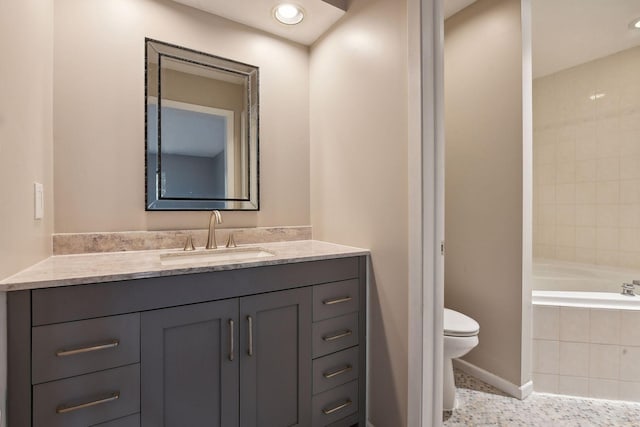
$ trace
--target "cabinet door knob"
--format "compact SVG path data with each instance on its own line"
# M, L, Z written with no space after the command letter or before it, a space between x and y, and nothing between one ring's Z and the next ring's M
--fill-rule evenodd
M247 316L248 326L248 353L249 357L254 355L253 346L253 320L251 316Z

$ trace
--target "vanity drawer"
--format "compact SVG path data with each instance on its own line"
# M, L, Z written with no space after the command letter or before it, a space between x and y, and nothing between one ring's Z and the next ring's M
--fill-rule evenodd
M313 360L313 394L317 394L354 380L358 378L358 361L359 351L357 346L352 348L342 351Z
M313 397L312 404L312 427L323 427L336 422L350 415L358 412L358 381L356 380L320 394Z
M125 417L92 426L93 427L140 427L140 414L136 414L129 416Z
M122 367L33 386L33 427L85 427L117 419L140 412L140 376L139 363Z
M314 323L312 327L312 344L313 358L320 357L358 344L358 312Z
M139 313L34 327L32 331L32 383L36 384L139 362L140 354L140 326Z
M316 286L313 289L313 320L318 321L339 316L358 311L359 307L359 280L352 280Z

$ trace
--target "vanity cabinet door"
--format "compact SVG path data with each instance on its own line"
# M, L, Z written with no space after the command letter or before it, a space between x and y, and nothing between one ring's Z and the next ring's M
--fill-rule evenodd
M306 427L311 425L311 315L311 287L245 297L240 299L241 344L240 391L240 426L245 427L285 427L295 426Z
M225 300L163 309L141 313L141 427L188 427L238 426L238 373L239 367L238 348L238 299Z

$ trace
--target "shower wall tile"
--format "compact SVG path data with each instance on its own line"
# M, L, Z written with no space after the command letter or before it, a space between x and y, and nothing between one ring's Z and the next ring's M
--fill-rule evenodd
M608 227L612 227L617 229L619 226L619 206L614 204L607 204L603 205L597 205L596 216L596 223L597 227L603 228Z
M558 205L556 211L556 224L562 226L576 226L576 205Z
M575 261L576 253L576 248L572 246L557 246L556 249L555 253L555 257L560 260L567 261Z
M596 236L597 228L595 227L576 227L576 240L575 244L576 248L597 248L597 243Z
M619 259L618 264L622 267L629 269L637 268L637 260L638 254L635 252L621 252L619 255Z
M615 203L619 203L619 181L598 181L596 184L596 203L601 204Z
M575 248L576 231L575 227L560 225L556 227L556 237L555 241L557 246L572 246Z
M581 227L595 227L597 222L597 208L595 204L577 204L575 212L576 212L576 226ZM594 233L595 235L595 228Z
M602 250L598 249L597 251L596 264L605 265L618 265L619 261L620 252L613 250Z
M597 260L597 253L595 248L582 248L578 247L576 250L576 262L588 264L596 264Z
M640 83L637 78L640 73L640 46L535 80L533 84L534 120L534 224L541 226L534 228L534 256L640 269Z
M620 201L622 205L625 205L637 203L640 201L640 180L622 180L620 183Z
M584 160L578 160L575 165L575 178L576 182L595 182L597 178L597 159L588 159ZM545 165L548 166L556 166L554 165ZM555 167L554 170L555 173Z
M621 158L620 163L620 178L623 180L634 180L640 178L640 157L633 156L631 157L625 157L627 156Z
M597 227L597 249L605 251L617 251L619 248L619 229L612 227Z

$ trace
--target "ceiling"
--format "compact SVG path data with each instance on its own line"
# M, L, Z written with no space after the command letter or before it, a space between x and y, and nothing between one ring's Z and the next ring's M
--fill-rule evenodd
M533 62L533 76L537 78L633 47L640 46L640 30L629 29L629 23L640 16L640 0L532 0ZM272 8L286 0L172 0L180 3L259 29L305 45L311 45L346 13L348 0L295 0L305 11L305 18L300 24L293 26L281 24L272 17ZM446 19L477 0L444 0L444 14Z
M446 19L468 6L477 0L444 0L444 15L445 19Z
M302 7L305 12L305 19L298 25L287 25L277 22L272 15L274 7L282 3L286 4L287 0L172 0L178 3L193 7L276 35L305 45L310 45L314 42L336 22L343 16L347 8L347 0L295 0L292 2Z
M532 0L533 63L533 78L543 76L630 48L640 45L640 30L629 28L630 21L640 17L640 0Z

